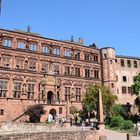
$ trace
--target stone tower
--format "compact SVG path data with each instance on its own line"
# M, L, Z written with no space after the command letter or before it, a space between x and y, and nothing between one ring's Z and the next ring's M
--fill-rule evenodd
M106 48L102 48L101 51L101 55L102 71L102 79L103 85L105 85L110 88L111 91L116 94L117 93L116 88L116 72L115 57L115 49L111 47L104 47Z

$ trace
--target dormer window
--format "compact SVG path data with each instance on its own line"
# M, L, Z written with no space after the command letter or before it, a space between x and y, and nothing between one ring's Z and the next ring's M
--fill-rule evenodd
M6 39L8 38L4 39L4 46L8 47L12 47L12 40L10 39Z
M25 43L21 41L18 41L18 48L20 49L24 49L25 47Z
M37 45L32 43L31 43L29 47L29 50L33 51L37 51Z

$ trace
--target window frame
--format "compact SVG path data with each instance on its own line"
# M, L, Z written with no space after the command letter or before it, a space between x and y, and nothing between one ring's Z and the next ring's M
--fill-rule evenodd
M60 48L58 47L54 47L53 50L53 54L56 56L60 56Z
M29 43L29 50L35 52L37 52L37 43Z
M7 47L12 47L12 39L10 38L4 38L3 43L4 46ZM9 43L10 43L10 44L9 45Z
M47 54L49 53L49 46L47 45L43 45L42 48L42 53Z
M64 49L64 57L71 57L71 50L69 49Z
M25 49L25 41L19 41L21 40L17 41L17 48L20 49ZM23 46L23 44L24 44L24 45Z

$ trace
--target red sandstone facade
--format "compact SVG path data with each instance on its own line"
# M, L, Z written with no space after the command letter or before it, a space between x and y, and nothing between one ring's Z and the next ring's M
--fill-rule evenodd
M103 84L107 86L112 90L113 94L117 94L120 103L124 104L128 103L133 104L135 97L132 93L131 85L133 84L133 77L139 72L140 68L140 58L135 57L117 56L114 48L108 47L100 49L97 49L95 44L88 46L83 46L83 41L80 37L79 42L69 41L62 41L46 38L34 33L17 31L12 31L0 29L0 122L5 121L10 121L14 120L19 116L26 110L28 106L36 104L40 104L44 105L46 112L42 119L42 121L46 120L49 113L56 114L62 116L67 116L69 113L69 106L76 106L81 110L81 102L84 96L85 90L87 85L91 83L95 84L96 83Z
M46 119L50 111L57 114L61 116L66 116L69 112L69 106L77 106L80 110L81 106L81 102L86 85L90 83L101 83L101 74L100 51L94 45L90 47L84 46L81 42L77 43L73 42L61 41L45 38L38 35L27 32L11 31L1 29L0 32L0 121L11 121L20 116L29 105L39 104L43 104L46 110L46 114L44 116L44 120Z

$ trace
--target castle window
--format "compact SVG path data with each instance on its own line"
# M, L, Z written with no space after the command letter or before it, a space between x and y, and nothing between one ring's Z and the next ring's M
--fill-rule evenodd
M81 88L76 88L76 101L81 101Z
M85 78L89 78L90 76L90 70L91 69L87 68L85 70Z
M131 61L129 60L127 60L127 66L130 67L131 67Z
M90 54L86 53L84 54L85 56L85 60L90 60Z
M70 87L65 87L65 101L70 100Z
M125 76L123 76L123 82L127 82L127 77Z
M99 79L99 71L98 70L94 70L94 77L95 79Z
M49 51L48 46L43 46L42 49L43 54L44 53L48 53L48 49Z
M114 61L110 60L110 64L114 63L112 62Z
M111 83L111 88L114 88L114 83Z
M132 94L132 87L128 87L128 93L131 94Z
M4 39L4 46L9 47L13 46L12 45L12 40L10 39Z
M75 67L75 75L76 77L80 77L80 68L79 67Z
M65 66L65 75L70 75L70 66Z
M126 94L126 87L124 85L122 88L122 94Z
M25 48L25 43L21 41L18 41L18 48L23 49Z
M76 59L80 59L80 52L76 51L74 53L74 58Z
M104 54L104 58L107 58L107 54Z
M19 82L14 82L14 92L13 97L16 98L20 98L21 94L20 96L21 92L21 83Z
M98 55L97 55L92 56L94 57L94 62L98 62Z
M71 51L67 49L65 50L64 51L64 56L66 57L70 57L71 56L70 52Z
M32 43L31 43L29 47L29 50L33 51L37 51L37 45Z
M62 114L62 107L59 107L59 114Z
M0 84L0 97L6 97L7 93L7 81L2 81L1 79Z
M0 109L0 116L3 116L4 114L4 109Z
M24 60L21 58L16 58L16 69L23 69Z
M55 63L54 66L54 70L55 74L59 74L60 72L59 67L60 69L60 64Z
M53 54L59 56L60 56L60 48L56 48L58 47L54 48Z
M35 71L36 69L36 64L37 60L33 59L29 59L29 70L31 70Z
M48 66L49 62L45 61L42 61L41 64L42 64L41 69L42 72L47 72L48 70Z
M28 87L27 98L29 99L33 99L34 98L35 88L35 84L31 83L28 83Z
M134 61L134 68L137 68L137 61Z
M124 67L125 66L124 61L123 59L119 60L121 61L121 66Z
M117 59L115 59L116 64L117 63Z
M9 56L2 56L1 60L2 58L2 66L8 68L10 68L10 61L11 57Z

